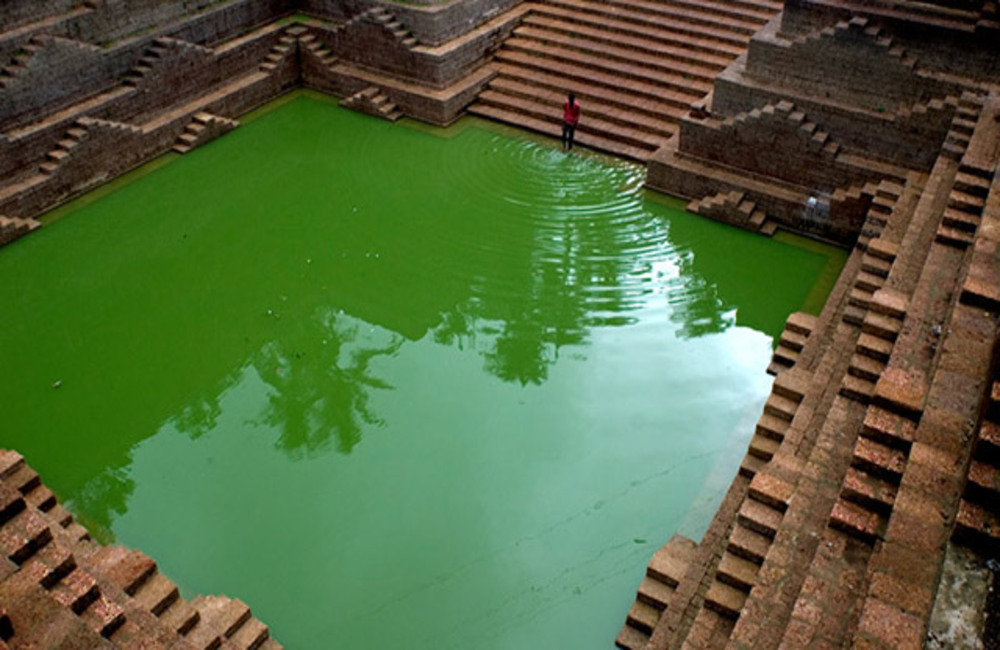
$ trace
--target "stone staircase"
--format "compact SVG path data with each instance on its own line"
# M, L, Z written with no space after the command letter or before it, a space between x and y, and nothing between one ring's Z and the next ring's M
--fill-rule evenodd
M968 147L983 107L983 99L970 91L962 93L952 121L951 128L948 132L942 149L943 153L950 158L957 161L961 159Z
M244 603L221 596L200 596L189 602L180 597L177 587L157 570L156 562L138 551L96 544L17 453L0 450L0 604L0 647L170 648L200 650L280 650L281 646L269 636L268 628L254 618Z
M6 88L10 80L21 73L26 69L26 62L40 50L44 48L44 42L40 37L36 36L28 40L28 42L21 46L20 51L12 58L8 64L0 68L0 89Z
M126 86L135 87L139 85L146 76L157 64L162 57L168 50L167 45L158 38L144 53L135 67L130 70L124 82Z
M561 133L562 105L568 91L574 91L584 110L575 138L585 146L644 161L676 132L677 124L692 102L706 96L717 74L746 49L749 37L781 8L777 2L694 2L683 0L615 0L607 2L584 0L550 0L534 5L496 56L497 75L469 112L555 137Z
M391 32L398 42L406 48L411 49L419 44L418 39L392 14L386 8L379 6L374 6L362 14L365 18L381 25Z
M184 132L179 136L172 150L177 153L184 154L195 148L203 145L238 127L240 122L202 111L195 114L185 128Z
M46 155L46 160L40 164L39 169L42 174L50 175L67 159L71 156L74 149L80 145L87 135L86 129L81 125L74 125L74 127L68 130L63 138L58 142L57 147L50 151Z
M298 40L295 36L287 33L280 37L279 42L272 49L267 56L264 62L259 66L259 70L263 72L271 72L278 68L281 63L286 60L296 47Z
M0 247L5 246L28 234L41 227L41 223L33 219L27 219L16 217L9 217L0 215Z
M706 196L687 205L687 211L724 223L769 236L773 235L777 228L777 224L768 220L766 212L758 207L756 202L746 197L746 193L736 190Z
M683 578L690 564L694 560L697 544L691 540L681 535L674 535L667 543L656 552L647 567L645 576L640 584L635 602L628 612L625 624L615 642L618 647L628 650L640 650L645 648L656 625L663 613L669 606L671 598L677 586Z
M783 331L780 337L771 362L767 369L768 374L775 375L794 366L806 344L809 337L816 325L817 317L803 312L795 312L788 317Z
M946 209L936 234L936 241L948 245L963 249L968 248L971 244L982 219L986 199L996 170L975 167L963 161L960 165Z
M336 64L337 59L330 49L312 33L307 33L302 35L298 38L300 45L306 49L323 66L328 68Z
M339 106L394 122L400 119L404 115L382 90L375 86L369 86L342 100Z
M955 523L955 538L987 555L995 553L1000 546L1000 512L996 506L1000 501L1000 379L995 379L992 384L985 414L977 433L973 458L968 470L965 488Z

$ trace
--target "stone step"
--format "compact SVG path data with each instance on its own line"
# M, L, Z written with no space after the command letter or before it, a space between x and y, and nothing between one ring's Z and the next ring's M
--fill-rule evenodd
M788 348L797 352L801 352L807 341L808 335L786 329L782 333L779 341L779 345Z
M468 109L470 113L510 124L546 135L557 139L561 138L561 128L558 124L526 116L522 114L496 107L476 103ZM650 150L626 145L619 141L578 131L575 139L578 144L593 149L644 162L650 157Z
M179 591L175 584L160 573L155 573L138 591L134 596L136 600L142 607L158 617L163 615L179 599Z
M873 439L861 436L856 441L852 458L851 465L881 479L898 486L902 478L902 474L906 465L907 453Z
M818 320L816 316L802 312L794 312L786 319L785 330L807 336L813 331Z
M954 188L949 198L948 206L970 214L981 215L985 204L985 198L981 196L966 193L961 191Z
M875 383L847 373L843 378L839 391L840 396L868 405L871 401L875 391Z
M1000 548L1000 515L995 508L990 508L962 499L956 517L954 534L957 539L988 556L993 557L997 548Z
M86 623L88 627L105 638L110 638L126 621L124 609L118 604L101 594L85 611L80 614L81 619Z
M49 590L54 599L63 606L68 608L78 615L82 613L101 596L99 588L95 580L84 571L77 568L72 571Z
M893 342L862 332L859 336L856 345L856 351L860 354L883 363L887 363L891 355L894 346Z
M661 56L681 62L699 65L708 70L721 71L731 62L732 57L694 51L677 45L636 35L613 31L579 22L570 22L557 17L531 13L523 19L522 24L569 35L574 34L582 36L597 42L604 42L649 55Z
M141 552L117 546L112 547L106 546L100 548L89 560L89 565L112 582L130 596L134 596L156 572L156 565L153 560Z
M981 222L981 216L958 210L953 207L947 207L942 219L942 224L951 229L973 235Z
M855 285L850 291L848 298L848 304L855 306L862 309L868 309L870 308L873 292L869 292Z
M772 364L779 366L782 368L790 368L796 364L800 355L799 351L780 345L775 350L772 357ZM771 374L778 374L776 372Z
M654 14L643 8L630 9L620 5L614 5L604 2L591 2L587 0L550 0L548 4L562 7L579 12L597 14L601 16L639 25L663 28L665 23L662 17ZM716 42L730 46L745 47L752 33L740 34L725 28L673 20L666 23L670 31L684 35L698 41Z
M858 504L871 511L878 512L886 516L890 514L897 492L897 487L890 482L855 467L849 467L845 476L842 488L842 495L844 499Z
M652 100L660 104L669 104L687 111L692 103L703 96L699 91L694 91L686 88L682 91L663 87L647 81L629 78L595 69L585 69L568 62L536 56L529 52L503 49L495 56L500 63L519 67L531 75L540 74L557 75L562 79L561 86L582 84L604 89L604 96L610 95L605 91L630 93L639 101Z
M644 650L650 639L650 635L627 624L626 624L619 633L615 641L616 647L626 650Z
M975 457L982 462L989 462L995 464L1000 464L1000 424L987 420L982 420L978 434L978 438L975 450Z
M899 249L899 245L880 238L879 238L872 241L868 249L869 254L876 258L891 262L895 260L898 254Z
M791 422L798 407L798 402L790 399L777 393L772 392L764 406L764 413Z
M221 596L201 596L195 598L190 604L201 614L198 624L185 636L198 647L210 647L213 643L213 639L222 639L230 637L251 618L250 609L242 601Z
M229 636L228 641L236 650L258 650L269 637L269 632L268 627L256 618L250 618L233 633Z
M663 101L644 94L634 94L628 88L603 85L597 82L575 80L568 86L565 77L546 73L533 68L527 68L514 64L498 64L498 76L490 83L511 82L521 85L540 88L564 99L567 90L573 90L581 101L586 103L595 102L645 116L655 120L675 124L690 109L690 97L685 95L676 95L673 102ZM617 83L621 81L610 77L605 80L609 83Z
M570 48L541 43L534 40L515 36L505 41L503 51L516 51L538 58L572 63L577 70L585 74L590 71L612 75L652 85L661 89L669 89L692 96L692 101L704 96L711 88L711 82L706 80L690 79L679 73L653 69L641 64L609 59L600 55L583 54Z
M768 461L747 452L742 459L740 467L738 471L740 475L748 479L752 479L756 474L764 469L767 465Z
M742 526L767 537L773 539L781 523L782 514L773 508L752 499L744 499L741 505L736 519Z
M760 566L749 560L729 552L724 552L717 568L716 579L724 583L747 593L751 590L756 581Z
M862 270L858 274L855 279L855 287L871 294L882 288L885 282L885 277L867 272Z
M709 609L729 619L738 619L747 598L747 593L715 579L711 584L704 598L704 606Z
M661 614L660 610L643 602L635 601L627 614L626 621L627 625L650 635L658 622Z
M683 578L697 551L697 544L682 535L676 534L654 554L647 567L646 575L655 579L671 587L676 587Z
M885 517L878 513L870 510L859 504L847 500L842 497L835 503L830 516L829 525L834 528L868 544L874 544L884 533L886 522Z
M862 259L862 271L877 277L883 278L887 278L892 267L892 261L883 259L875 256L870 253L872 243L877 240L873 240L868 244L868 248Z
M745 36L751 36L756 33L766 20L749 18L744 16L733 16L715 11L709 8L692 6L678 7L668 2L652 2L648 0L605 0L608 4L663 17L667 24L682 23L698 24L721 29Z
M856 327L862 327L863 325L864 319L867 314L867 310L853 305L848 304L844 306L842 314L842 319L844 322Z
M770 461L777 452L780 447L780 441L756 433L750 441L748 453L765 461Z
M42 485L24 495L24 500L27 505L36 509L42 512L48 512L57 505L57 499L53 492L45 486ZM30 230L36 229L26 224L20 224L20 227Z
M902 321L882 314L869 312L865 315L862 327L863 332L890 342L894 342L902 328Z
M186 635L200 622L200 614L197 609L185 600L178 598L173 601L159 616L160 621L173 630L182 635Z
M581 34L568 34L532 26L523 26L514 31L514 36L532 40L544 45L566 48L584 52L597 53L603 58L642 66L669 74L678 74L688 79L712 83L720 68L710 67L687 61L675 59L664 53L648 53L628 47L620 47L606 40L596 40Z
M771 538L755 530L742 525L737 522L732 531L728 540L726 548L731 553L760 565L764 560L772 542Z
M794 491L794 483L790 482L771 474L760 474L753 479L748 487L747 497L752 500L774 509L780 513L784 513Z
M668 120L653 118L631 110L614 106L578 93L577 97L581 103L585 119L593 117L622 126L635 128L663 139L671 137L677 130L677 120L672 118ZM561 108L565 99L565 93L528 84L501 76L490 82L490 89L509 95L531 99L550 106L552 114L561 115Z
M908 453L914 439L916 431L916 424L908 418L878 406L872 405L867 410L862 429L861 435L887 446Z
M877 382L886 366L885 363L859 353L856 353L852 355L848 370L849 374L873 383Z
M954 188L964 193L985 199L988 195L991 184L989 180L968 172L960 170L956 175L954 183Z
M0 532L0 554L17 564L22 564L52 540L53 536L47 520L34 509L26 508L17 513L4 523Z
M962 250L966 249L971 245L974 236L967 231L942 224L939 228L935 236L935 241L941 244Z
M665 139L656 135L602 119L600 117L584 115L577 129L577 134L586 133L609 139L613 139L629 146L648 149L652 152L659 147ZM561 129L561 104L551 105L532 98L514 96L488 89L479 95L479 103L486 106L493 106L539 120L548 121Z
M779 442L784 440L785 433L788 429L791 423L787 419L766 413L759 418L755 428L755 434L773 439Z
M676 588L646 575L640 584L637 594L637 599L642 602L655 608L660 611L665 610L669 604L670 598Z
M973 459L969 469L965 493L966 498L971 501L982 504L988 507L995 507L1000 501L1000 466Z

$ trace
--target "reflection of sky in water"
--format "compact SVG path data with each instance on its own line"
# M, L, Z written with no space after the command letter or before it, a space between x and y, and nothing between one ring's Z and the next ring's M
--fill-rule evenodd
M151 554L188 594L226 592L248 602L287 647L391 647L440 648L609 647L651 553L676 530L699 536L734 473L771 382L763 372L786 314L800 307L825 261L819 256L673 212L641 198L641 169L470 129L447 141L301 99L41 231L0 261L27 274L21 292L0 289L0 325L23 345L0 344L16 375L0 377L12 400L10 445L21 449L87 523ZM57 376L65 380L58 394L46 389Z

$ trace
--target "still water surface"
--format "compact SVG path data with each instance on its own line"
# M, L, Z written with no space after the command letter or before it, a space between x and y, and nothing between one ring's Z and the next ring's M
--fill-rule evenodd
M243 599L288 648L610 648L650 555L676 531L699 538L734 474L771 383L764 371L786 314L820 305L844 258L834 251L770 240L687 215L673 204L644 197L641 167L557 148L469 120L441 133L385 123L301 94L200 150L80 203L33 236L0 252L0 385L4 409L0 445L21 450L72 510L102 538L144 549L187 594L222 592Z

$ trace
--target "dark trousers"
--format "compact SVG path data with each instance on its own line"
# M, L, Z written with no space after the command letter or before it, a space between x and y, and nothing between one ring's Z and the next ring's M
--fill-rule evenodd
M564 148L568 149L572 149L575 135L576 126L565 122L564 121L562 131L562 143Z

